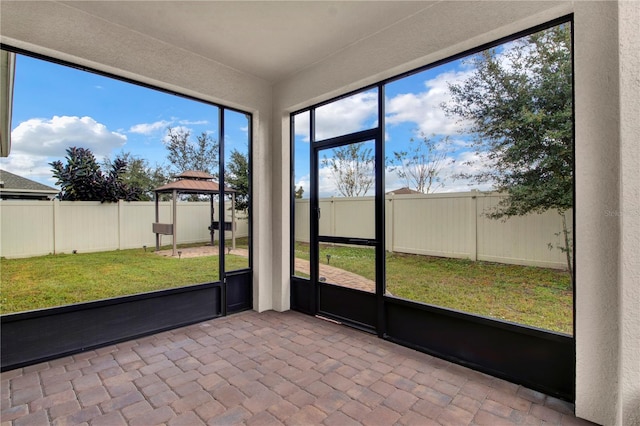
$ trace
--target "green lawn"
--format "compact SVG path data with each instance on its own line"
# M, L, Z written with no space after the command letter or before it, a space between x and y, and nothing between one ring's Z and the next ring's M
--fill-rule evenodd
M502 264L486 262L393 253L388 253L386 263L386 289L394 296L505 320L573 335L573 295L570 277L567 272L553 269ZM375 279L374 251L370 248L363 247L323 245L320 251L320 262L327 263L326 255L331 254L330 265L356 273L371 280ZM308 245L297 243L296 257L309 259Z
M152 250L132 249L96 253L52 255L22 259L0 259L0 313L4 314L102 299L208 282L218 281L219 261L218 256L180 259L155 255ZM247 258L227 254L227 270L247 268Z
M570 277L566 272L551 269L393 253L386 255L387 291L394 296L569 334L573 333L573 298ZM179 259L155 255L151 250L134 249L98 253L53 255L23 259L0 259L0 313L4 314L171 288L207 282L218 281L218 256ZM374 251L370 248L323 245L320 254L321 263L327 263L326 255L331 254L330 265L358 274L371 280L375 279ZM247 258L227 255L227 270L241 269L247 266ZM296 244L296 257L309 260L308 244ZM246 247L246 241L239 241L238 247Z

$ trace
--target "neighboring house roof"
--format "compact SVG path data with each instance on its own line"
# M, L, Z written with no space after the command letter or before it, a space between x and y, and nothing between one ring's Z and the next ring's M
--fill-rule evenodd
M387 192L386 195L392 195L390 194L398 195L417 194L424 195L424 194L418 191L410 189L411 188L406 187L402 187L402 188Z
M60 192L57 189L0 169L0 194L1 198L5 199L9 198L14 199L50 199L55 197Z

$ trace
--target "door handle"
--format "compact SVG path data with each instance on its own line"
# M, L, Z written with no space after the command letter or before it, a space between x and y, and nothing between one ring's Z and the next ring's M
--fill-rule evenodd
M321 218L321 209L319 206L317 209L317 217L319 221Z

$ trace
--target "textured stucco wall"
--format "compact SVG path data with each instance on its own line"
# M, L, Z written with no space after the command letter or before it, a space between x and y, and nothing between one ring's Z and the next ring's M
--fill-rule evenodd
M619 131L619 103L617 33L617 3L587 3L576 3L575 24L576 164L576 316L576 402L578 415L599 423L612 424L615 418L617 386L619 374L618 364L619 348L619 265L620 225L619 216L607 214L619 210L619 164L620 154Z
M640 135L638 118L640 114L640 2L618 2L577 2L575 15L576 63L576 176L577 195L576 248L577 289L576 294L576 352L577 356L576 409L578 415L603 424L640 425L640 166Z
M618 13L619 18L620 74L620 136L621 140L620 171L621 186L620 190L621 206L620 286L621 313L620 318L621 337L620 360L620 381L617 418L619 423L626 425L640 425L640 119L640 2L634 1L620 2Z

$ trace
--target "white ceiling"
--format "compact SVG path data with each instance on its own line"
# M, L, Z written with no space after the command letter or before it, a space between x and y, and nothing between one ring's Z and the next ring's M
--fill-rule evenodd
M386 28L401 24L404 19L432 6L435 1L207 1L64 1L65 6L76 9L112 24L129 29L273 83L278 82Z

